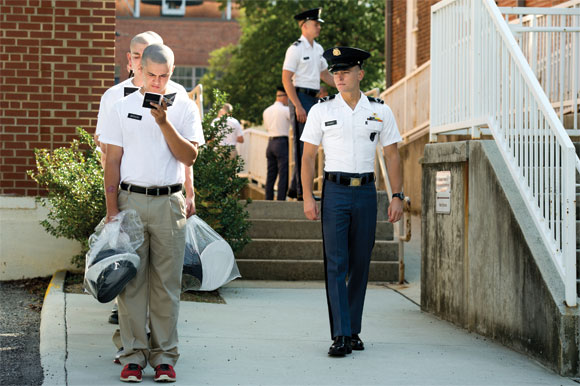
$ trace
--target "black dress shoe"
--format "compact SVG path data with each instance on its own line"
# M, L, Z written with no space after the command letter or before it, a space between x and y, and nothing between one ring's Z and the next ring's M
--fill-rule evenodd
M295 199L297 198L297 192L294 190L288 190L287 195L287 197Z
M359 334L353 334L351 337L351 346L352 350L355 350L360 351L364 350L364 344L363 342L358 335Z
M118 311L114 310L116 311L112 311L111 315L109 317L108 321L110 324L114 324L118 325L119 324L118 319Z
M350 342L351 338L344 336L336 336L333 343L329 348L328 355L333 356L343 357L347 354L352 352L351 344Z

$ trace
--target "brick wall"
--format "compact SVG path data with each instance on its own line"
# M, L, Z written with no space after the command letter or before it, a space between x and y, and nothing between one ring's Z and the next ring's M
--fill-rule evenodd
M391 76L392 84L394 84L405 76L406 69L405 65L406 61L406 0L393 0L392 11L392 32L393 30L392 39L392 71Z
M126 68L127 61L126 54L129 50L130 40L137 34L145 31L152 30L160 34L164 41L175 53L176 66L208 67L209 55L211 51L229 44L237 44L241 35L241 29L239 23L234 20L229 21L217 19L208 20L175 18L171 19L165 18L117 18L116 30L118 35L116 41L116 53L115 64L120 66L120 79L126 79L128 75Z
M393 23L392 46L392 70L391 74L392 84L394 84L405 76L406 68L406 0L393 0ZM417 13L419 22L419 26L417 48L417 67L430 59L430 8L440 0L417 0ZM551 7L562 3L568 0L525 0L525 6L532 7ZM513 7L517 5L517 0L497 0L498 6Z
M81 126L90 132L94 131L100 96L114 82L115 0L2 0L0 10L0 194L29 196L40 194L35 182L27 177L26 171L35 167L34 148L53 149L67 144L76 137L74 128Z

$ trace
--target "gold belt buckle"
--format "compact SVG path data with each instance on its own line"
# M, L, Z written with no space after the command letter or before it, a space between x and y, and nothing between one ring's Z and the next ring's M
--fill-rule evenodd
M350 186L352 186L356 187L361 185L361 178L350 178Z

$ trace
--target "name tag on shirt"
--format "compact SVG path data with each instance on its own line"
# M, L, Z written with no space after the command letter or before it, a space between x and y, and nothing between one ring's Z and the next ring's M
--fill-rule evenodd
M128 118L132 119L141 120L142 118L142 116L137 114L129 113L128 114Z
M337 121L335 120L331 121L329 121L325 122L325 126L329 126L336 125L337 123Z
M136 87L124 87L124 95L125 97L129 95L138 90L138 88Z

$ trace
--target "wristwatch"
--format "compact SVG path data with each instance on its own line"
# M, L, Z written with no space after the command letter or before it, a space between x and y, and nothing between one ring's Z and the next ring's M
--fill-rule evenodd
M402 201L404 201L405 197L404 193L402 192L398 192L400 193L394 193L392 196L392 198L398 198Z

